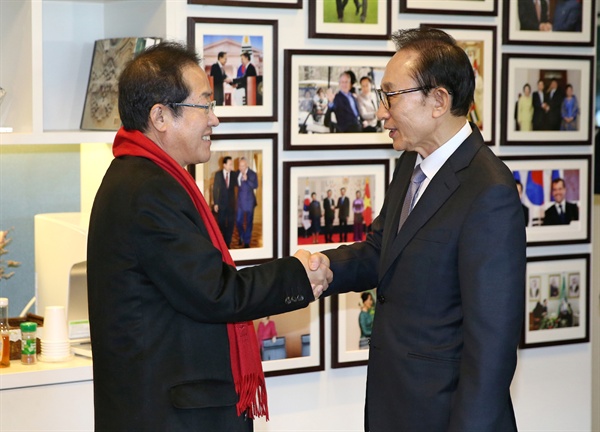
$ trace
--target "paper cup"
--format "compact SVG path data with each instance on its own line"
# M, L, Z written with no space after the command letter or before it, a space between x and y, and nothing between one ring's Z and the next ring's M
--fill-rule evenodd
M46 306L45 310L43 330L43 340L47 342L69 342L68 329L66 318L66 314L64 306Z

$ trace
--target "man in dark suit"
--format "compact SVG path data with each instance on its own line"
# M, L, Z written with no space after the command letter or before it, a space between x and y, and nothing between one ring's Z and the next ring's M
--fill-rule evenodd
M510 386L516 366L518 346L525 307L526 236L522 209L512 173L489 149L476 126L466 120L474 92L474 74L468 57L455 40L441 30L422 28L398 31L393 37L397 51L386 67L379 96L381 101L378 114L393 141L394 149L403 152L398 162L381 211L365 241L323 252L330 259L335 278L327 293L368 290L376 287L378 298L370 345L365 418L365 430L372 432L409 431L517 431L510 395Z
M564 93L558 86L558 80L552 79L546 97L546 116L548 129L553 130L560 130L560 127L562 118L561 111L564 98Z
M224 156L222 163L222 169L215 173L213 185L213 211L217 220L218 224L227 246L230 247L234 229L235 219L235 206L236 202L235 189L237 182L237 176L233 169L234 168L231 156Z
M232 84L232 79L227 76L225 72L225 65L227 61L227 52L219 52L217 62L212 65L210 74L213 78L214 92L214 99L217 105L221 106L224 105L224 83L226 82Z
M243 52L241 55L242 68L244 71L242 76L237 78L233 79L233 84L235 84L237 88L247 88L247 78L251 76L257 76L257 72L255 67L251 62L251 53L247 52Z
M332 195L332 191L329 189L326 197L323 201L324 214L325 230L325 242L328 243L333 242L332 237L332 233L333 223L335 216L335 201Z
M115 156L96 195L89 226L87 264L89 311L93 355L95 431L213 431L248 432L252 430L252 418L267 414L265 387L256 337L251 320L304 307L327 286L328 274L322 261L320 271L312 272L310 253L306 251L264 265L237 270L209 208L194 180L184 168L188 165L208 162L210 155L210 135L219 122L212 109L210 83L195 53L176 43L162 42L139 54L125 69L119 78L119 111L123 126L116 135L112 151Z
M547 0L518 0L518 14L520 26L520 30L535 31L552 31L552 25L549 21L548 8Z
M346 195L346 189L341 187L340 192L340 196L337 203L338 212L339 228L339 237L340 242L347 242L347 220L349 216L350 208L350 202Z
M239 245L243 245L244 248L249 248L250 246L253 228L253 223L254 211L257 204L256 196L254 191L258 186L258 177L255 171L251 170L248 166L247 160L243 157L239 161L239 170L237 173L238 189L236 219L236 225L238 230L239 240Z
M548 128L546 121L546 112L544 108L545 104L545 85L543 80L539 80L537 84L537 91L532 94L532 103L534 112L532 122L533 130L547 130Z
M352 75L351 71L345 71L339 76L338 91L335 96L330 88L327 93L329 103L328 107L330 111L335 113L336 123L336 132L361 132L362 128L357 104L355 96L352 91Z
M566 188L564 180L561 178L557 178L553 180L551 185L554 202L545 212L543 223L543 225L567 225L574 221L579 220L579 209L577 204L566 201Z

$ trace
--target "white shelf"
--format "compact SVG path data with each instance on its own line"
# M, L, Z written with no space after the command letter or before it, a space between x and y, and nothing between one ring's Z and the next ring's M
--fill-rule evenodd
M0 108L0 126L11 126L14 132L0 134L0 145L101 143L112 142L115 132L79 131L95 39L137 36L148 36L167 37L169 26L172 33L185 35L185 29L176 28L182 23L176 19L179 10L186 7L183 0L34 0L7 1L1 0L0 7L0 84L8 92Z

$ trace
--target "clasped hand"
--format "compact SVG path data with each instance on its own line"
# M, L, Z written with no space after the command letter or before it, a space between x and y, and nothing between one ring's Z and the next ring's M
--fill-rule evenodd
M299 249L293 256L299 259L305 268L308 277L311 284L315 300L319 298L333 280L333 274L330 268L330 262L328 257L322 253L318 252L311 254L308 250Z

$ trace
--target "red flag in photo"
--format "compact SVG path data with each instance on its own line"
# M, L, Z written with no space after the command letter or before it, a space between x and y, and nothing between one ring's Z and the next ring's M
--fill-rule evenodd
M368 227L372 222L372 209L370 195L371 197L369 183L368 177L366 180L364 195L364 205L363 218L366 226Z

